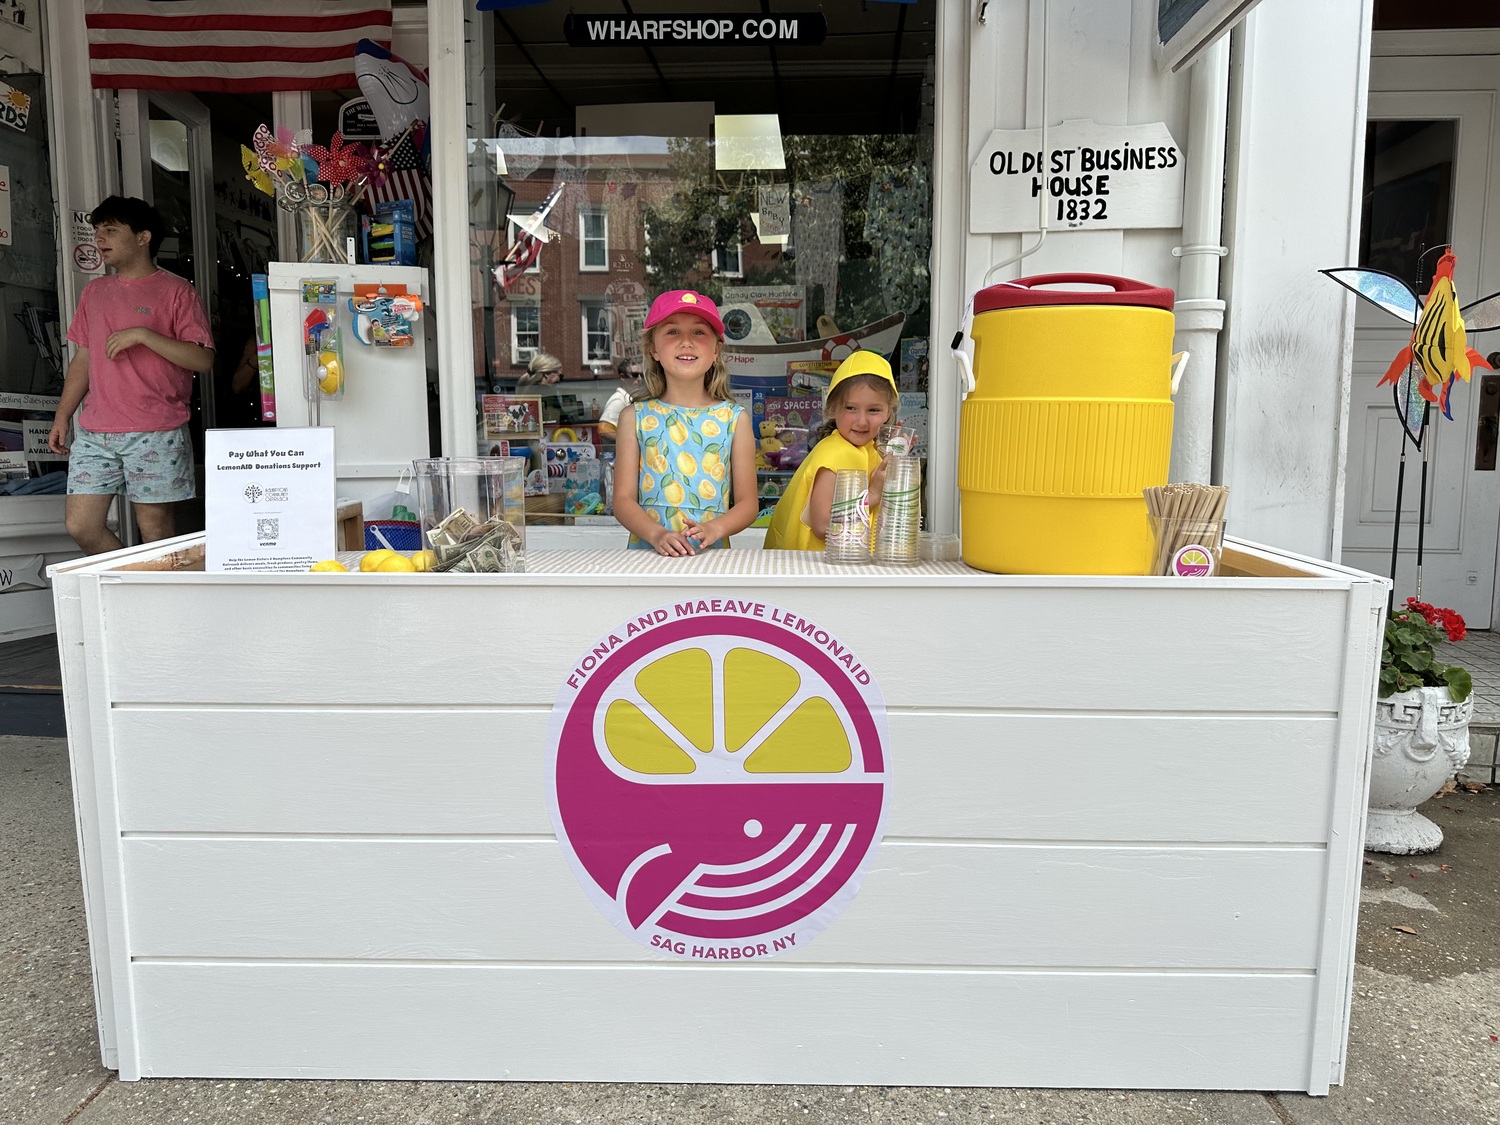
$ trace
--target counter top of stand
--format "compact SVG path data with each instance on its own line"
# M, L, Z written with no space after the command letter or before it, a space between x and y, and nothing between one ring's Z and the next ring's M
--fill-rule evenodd
M693 586L720 587L785 586L1031 588L1143 588L1189 592L1206 589L1346 589L1355 584L1386 580L1346 567L1239 540L1226 540L1219 576L1187 579L1133 575L1002 575L973 569L959 561L923 562L914 566L827 563L820 552L765 550L754 547L710 550L688 558L668 558L649 551L587 547L527 550L525 572L490 574L357 573L363 552L339 552L338 559L356 573L260 572L204 572L204 536L199 533L54 565L48 573L89 573L114 582L126 581L281 585L310 583L324 588L342 583L416 585L427 588L448 584L539 586Z

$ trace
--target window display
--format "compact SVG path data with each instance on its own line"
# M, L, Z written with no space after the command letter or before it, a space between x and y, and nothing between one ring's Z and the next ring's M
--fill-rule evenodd
M766 514L807 449L808 399L823 390L817 381L855 350L872 349L901 367L904 391L924 392L929 334L934 13L840 0L825 7L827 34L817 44L739 45L572 46L557 36L557 13L544 5L475 15L469 40L471 106L470 213L477 394L511 393L537 351L558 356L562 381L542 388L544 425L588 425L614 392L619 364L639 360L642 321L652 298L668 290L696 290L723 309L725 358L737 400L754 413Z

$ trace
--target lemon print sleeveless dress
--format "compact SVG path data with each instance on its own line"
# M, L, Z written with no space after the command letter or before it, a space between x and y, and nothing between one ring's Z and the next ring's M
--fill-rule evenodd
M652 519L674 531L683 531L688 521L703 522L727 512L731 502L730 468L732 440L744 410L731 402L705 408L686 408L651 399L636 404L635 428L640 454L640 468L637 492L640 504ZM651 549L651 544L631 533L628 546L633 549ZM713 547L729 547L728 538L716 542Z

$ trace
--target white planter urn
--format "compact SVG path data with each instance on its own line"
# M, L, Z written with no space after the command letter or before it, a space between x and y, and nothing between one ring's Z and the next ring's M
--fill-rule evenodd
M1468 730L1472 712L1472 695L1461 704L1451 700L1447 686L1423 687L1377 700L1368 816L1365 844L1366 850L1395 854L1418 854L1437 850L1443 838L1440 828L1416 810L1469 760Z

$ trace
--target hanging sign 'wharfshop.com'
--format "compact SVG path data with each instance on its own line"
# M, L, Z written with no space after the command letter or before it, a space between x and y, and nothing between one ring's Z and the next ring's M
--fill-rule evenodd
M1040 230L1039 208L1045 208L1049 230L1177 228L1182 220L1185 156L1163 122L1118 127L1080 119L1048 128L1044 153L1040 129L993 131L971 168L971 233L1022 233Z
M714 597L690 599L641 611L576 658L553 707L548 774L553 825L576 876L594 905L628 937L665 955L692 960L753 961L800 949L850 903L882 837L888 779L885 707L872 675L851 649L819 624L776 604Z
M569 15L564 21L564 36L571 47L606 47L636 44L655 47L770 46L816 46L823 43L827 30L825 17L819 12L780 12L768 14L726 16L722 13L691 13L611 15Z

